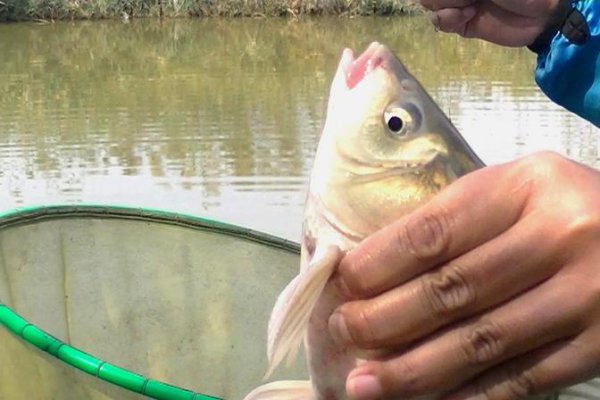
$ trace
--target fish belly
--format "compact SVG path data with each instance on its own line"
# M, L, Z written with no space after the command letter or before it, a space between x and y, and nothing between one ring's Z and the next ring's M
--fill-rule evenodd
M347 347L336 344L329 333L328 320L332 313L342 302L333 284L329 281L324 289L312 314L309 321L305 343L311 380L315 391L315 397L320 400L346 400L345 389L346 376L360 362L356 357L355 351Z

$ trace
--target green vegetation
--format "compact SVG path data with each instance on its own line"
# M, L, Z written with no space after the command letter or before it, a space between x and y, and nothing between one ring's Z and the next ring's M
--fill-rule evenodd
M49 21L71 19L134 18L147 17L199 17L212 16L235 17L288 16L294 17L305 15L398 15L415 11L419 8L411 0L0 0L0 21L21 21L26 20Z

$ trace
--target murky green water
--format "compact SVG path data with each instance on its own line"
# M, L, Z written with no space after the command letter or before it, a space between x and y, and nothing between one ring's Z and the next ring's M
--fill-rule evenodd
M0 25L0 208L32 204L93 202L157 207L212 217L298 239L308 172L323 118L328 87L342 49L346 46L362 49L373 39L387 43L419 78L485 161L493 164L539 149L552 149L592 165L599 166L597 129L551 104L533 84L534 55L525 50L504 49L488 44L435 33L424 19L326 19L295 21L277 20L201 20L68 23L45 25Z

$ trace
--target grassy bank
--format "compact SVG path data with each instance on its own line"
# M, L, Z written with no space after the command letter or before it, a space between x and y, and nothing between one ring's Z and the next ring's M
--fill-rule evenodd
M134 18L153 17L196 17L213 16L236 17L320 15L395 15L415 11L417 7L411 0L0 0L0 22L13 21L38 20L48 21L71 19Z

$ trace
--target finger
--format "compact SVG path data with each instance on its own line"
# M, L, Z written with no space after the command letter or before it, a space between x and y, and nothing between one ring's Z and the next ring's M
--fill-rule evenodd
M448 396L448 400L460 400L470 398L494 399L499 398L511 400L531 394L546 393L600 376L600 322L600 301L595 293L596 282L584 276L578 279L566 275L560 284L563 288L569 286L578 288L578 296L574 299L572 295L570 301L580 305L579 309L583 322L582 333L540 348L535 351L509 361L480 375L453 394ZM578 390L584 390L585 396L578 392L573 398L598 398L600 387L597 382L595 387L585 384ZM568 398L570 390L560 391ZM561 313L563 309L555 309L555 315ZM579 319L575 319L573 325L580 325Z
M458 391L447 396L444 400L489 399L504 399L508 400L524 398L533 395L552 392L582 382L592 379L600 375L600 350L597 339L600 334L600 329L596 328L585 332L574 339L557 342L502 365L480 376ZM586 391L586 398L597 398L600 388L590 383L578 389ZM579 392L572 398L585 398ZM567 398L569 393L568 389L564 391Z
M530 183L520 175L517 168L507 172L507 165L484 168L467 175L454 182L424 206L370 236L344 257L340 263L335 280L337 287L346 297L363 298L372 296L399 285L439 264L455 257L497 236L514 224L519 217L529 195Z
M561 339L577 335L584 329L581 320L580 310L566 305L572 297L569 290L571 282L555 278L480 318L474 319L454 329L443 332L421 343L398 357L382 361L368 361L350 374L347 381L347 390L351 398L365 400L379 398L408 398L430 393L447 392L487 370L517 356L521 355ZM379 397L368 397L363 385L365 381L376 382L380 389Z
M429 10L434 11L447 8L462 8L470 5L480 0L420 0L421 5L425 8Z
M427 335L446 325L473 315L492 306L503 302L549 278L558 271L566 255L556 236L539 234L545 228L552 229L545 215L536 213L526 217L503 234L479 247L453 260L444 266L374 298L348 302L339 307L330 317L329 328L332 335L338 343L368 349L404 346L419 338Z
M452 8L444 9L431 13L430 20L435 27L443 32L452 33L456 33L462 36L465 36L467 30L468 22L476 15L477 11L474 7L468 7L464 8Z

